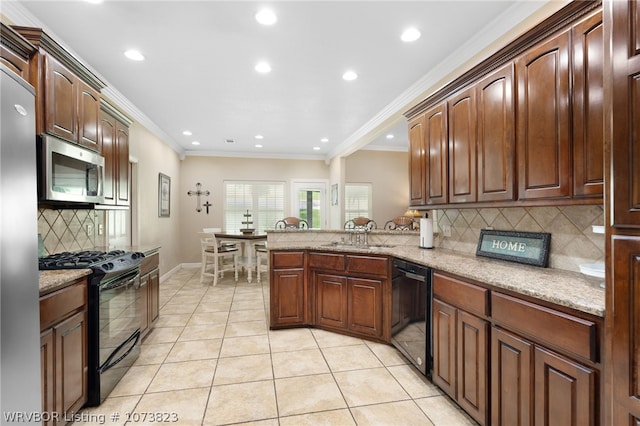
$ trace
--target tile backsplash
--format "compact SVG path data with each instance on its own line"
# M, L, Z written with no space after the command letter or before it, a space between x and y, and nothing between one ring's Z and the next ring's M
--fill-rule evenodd
M604 225L604 207L599 205L580 206L487 208L477 209L446 209L437 211L438 234L436 246L466 253L475 253L481 229L509 230L533 232L546 232L551 234L549 267L564 270L579 271L579 264L600 262L604 260L604 235L592 233L592 225ZM445 236L446 232L447 227L450 228L450 236Z
M92 250L96 245L101 245L102 237L98 237L98 226L103 226L105 220L103 211L95 210L84 210L66 209L62 210L39 208L38 213L38 231L43 241L47 254L53 254L67 251Z

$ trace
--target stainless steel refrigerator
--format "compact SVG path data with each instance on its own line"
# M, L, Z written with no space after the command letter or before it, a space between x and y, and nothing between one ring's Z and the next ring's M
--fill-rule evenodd
M37 220L37 186L35 120L35 93L33 87L0 63L0 299L0 416L0 424L41 424L40 414L42 409L39 322L39 288Z

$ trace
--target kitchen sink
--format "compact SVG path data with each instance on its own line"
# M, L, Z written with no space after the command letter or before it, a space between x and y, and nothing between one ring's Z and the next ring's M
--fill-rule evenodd
M324 245L327 246L342 249L357 249L370 250L385 249L394 247L395 246L384 244L353 244L338 242L333 242Z

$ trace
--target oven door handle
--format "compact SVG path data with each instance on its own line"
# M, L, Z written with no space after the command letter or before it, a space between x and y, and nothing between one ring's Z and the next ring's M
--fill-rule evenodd
M124 342L118 346L116 350L112 352L111 356L107 359L103 365L99 367L99 372L102 373L116 365L121 361L128 356L138 343L140 339L141 333L139 329ZM127 345L133 342L126 352L113 361L113 359L118 352Z
M136 268L135 270L127 274L115 281L106 284L100 287L100 290L108 290L126 286L133 283L135 284L136 280L140 277L139 269ZM140 286L139 282L136 288Z

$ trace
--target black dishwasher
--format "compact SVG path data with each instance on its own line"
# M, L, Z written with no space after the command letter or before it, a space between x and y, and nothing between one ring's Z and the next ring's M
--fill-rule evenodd
M391 342L404 355L427 377L431 378L432 362L432 332L431 321L432 295L431 268L398 259L394 259L392 275L392 305Z

